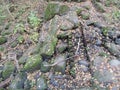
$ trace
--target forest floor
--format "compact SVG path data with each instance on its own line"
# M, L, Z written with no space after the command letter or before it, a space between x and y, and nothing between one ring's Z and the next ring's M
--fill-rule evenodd
M0 90L120 90L120 1L118 0L71 0L49 0L49 2L46 0L1 0L0 3Z

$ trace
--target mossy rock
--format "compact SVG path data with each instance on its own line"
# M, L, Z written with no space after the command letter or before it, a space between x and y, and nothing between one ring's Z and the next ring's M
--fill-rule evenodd
M62 15L66 14L69 10L69 7L66 5L61 5L59 9L59 14Z
M55 50L54 44L50 42L50 43L45 44L42 48L41 46L40 52L43 57L46 56L44 57L48 56L52 56L54 53L54 48Z
M37 79L36 83L36 87L37 89L35 90L46 90L48 88L47 84L47 80L43 77L41 75L41 77Z
M47 7L44 13L44 19L47 20L48 20L54 17L56 13L57 14L59 11L59 4L53 3L49 3L47 6Z
M14 80L12 80L9 86L9 90L25 90L24 87L24 82L25 82L27 78L27 74L23 72L18 73L15 77Z
M61 17L57 15L51 20L50 19L50 23L48 33L52 35L52 36L56 36L57 33L59 29Z
M40 71L45 73L49 71L51 67L49 66L43 66L45 65L49 65L49 63L44 61L45 62L42 62L40 70L42 70Z
M24 56L20 57L19 61L18 59L19 64L25 64L27 60L29 57L28 55L22 55Z
M57 47L56 47L58 51L58 52L62 53L66 50L68 46L67 43L60 42L62 43L58 43Z
M81 16L84 20L88 20L90 16L89 13L84 13L86 12L82 13L81 12Z
M57 36L58 39L67 39L71 34L71 32L69 31L62 31L58 33Z
M56 45L58 40L54 35L48 34L46 35L48 36L43 36L44 38L44 40L42 41L43 38L41 38L40 43L41 41L40 46L41 46L40 49L40 53L41 55L46 57L47 56L52 56L55 50Z
M13 62L9 61L7 62L6 62L3 69L2 76L4 79L8 78L14 71L15 70L15 66Z
M0 45L1 45L7 42L7 38L2 36L0 36Z
M39 69L42 61L42 57L38 54L34 55L33 55L28 58L25 65L24 64L24 69L22 70L29 71L27 72L32 71L38 69Z

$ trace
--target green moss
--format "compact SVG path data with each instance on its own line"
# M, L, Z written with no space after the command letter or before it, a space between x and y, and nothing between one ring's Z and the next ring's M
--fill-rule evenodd
M99 2L95 2L96 9L100 12L105 12L103 5Z
M0 38L0 45L6 43L7 42L7 38L2 36Z
M3 36L5 36L10 34L12 33L8 30L4 30L6 31L2 31L1 34Z
M82 8L78 8L76 11L78 16L80 16L80 15L83 10Z
M35 12L31 12L29 16L28 17L28 21L32 28L38 28L36 27L40 26L41 21L42 20L37 17Z
M41 63L42 61L42 57L38 54L34 55L33 55L28 58L25 65L24 66L24 70L27 71L32 71L36 69L40 68Z
M112 12L112 16L114 20L120 20L120 10L117 10Z
M54 53L54 45L52 43L48 43L44 45L40 50L41 55L46 56L52 56Z
M104 27L103 29L102 27L102 34L105 36L107 36L109 28L108 27Z
M44 19L47 20L48 20L54 17L56 13L57 14L59 11L59 5L54 3L49 3L47 6L47 7L44 14Z
M90 15L89 17L89 13L83 13L85 14L81 14L81 17L86 20L89 19Z
M5 79L9 77L13 72L15 68L14 63L10 61L6 62L8 63L5 63L2 74L2 77Z
M66 13L68 10L69 12L69 7L66 5L61 5L59 9L59 14L62 15Z

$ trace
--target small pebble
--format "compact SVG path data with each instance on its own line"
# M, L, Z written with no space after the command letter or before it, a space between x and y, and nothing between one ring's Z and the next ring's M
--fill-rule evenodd
M78 63L79 65L83 65L87 67L89 66L89 63L85 60L79 60Z

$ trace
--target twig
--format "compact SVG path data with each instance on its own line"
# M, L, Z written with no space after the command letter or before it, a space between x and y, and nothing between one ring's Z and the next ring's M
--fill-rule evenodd
M76 50L75 55L77 55L79 51L80 42L80 38L79 37L78 45Z
M0 88L4 87L8 84L10 83L11 79L11 77L7 79L6 80L1 82L0 84Z
M66 61L77 56L79 56L79 54L72 56L68 58L62 60L54 63L53 64L45 65L44 66L46 67L51 66L52 67L64 61Z
M20 71L20 69L19 64L15 53L15 61L16 67L18 71L19 73Z

